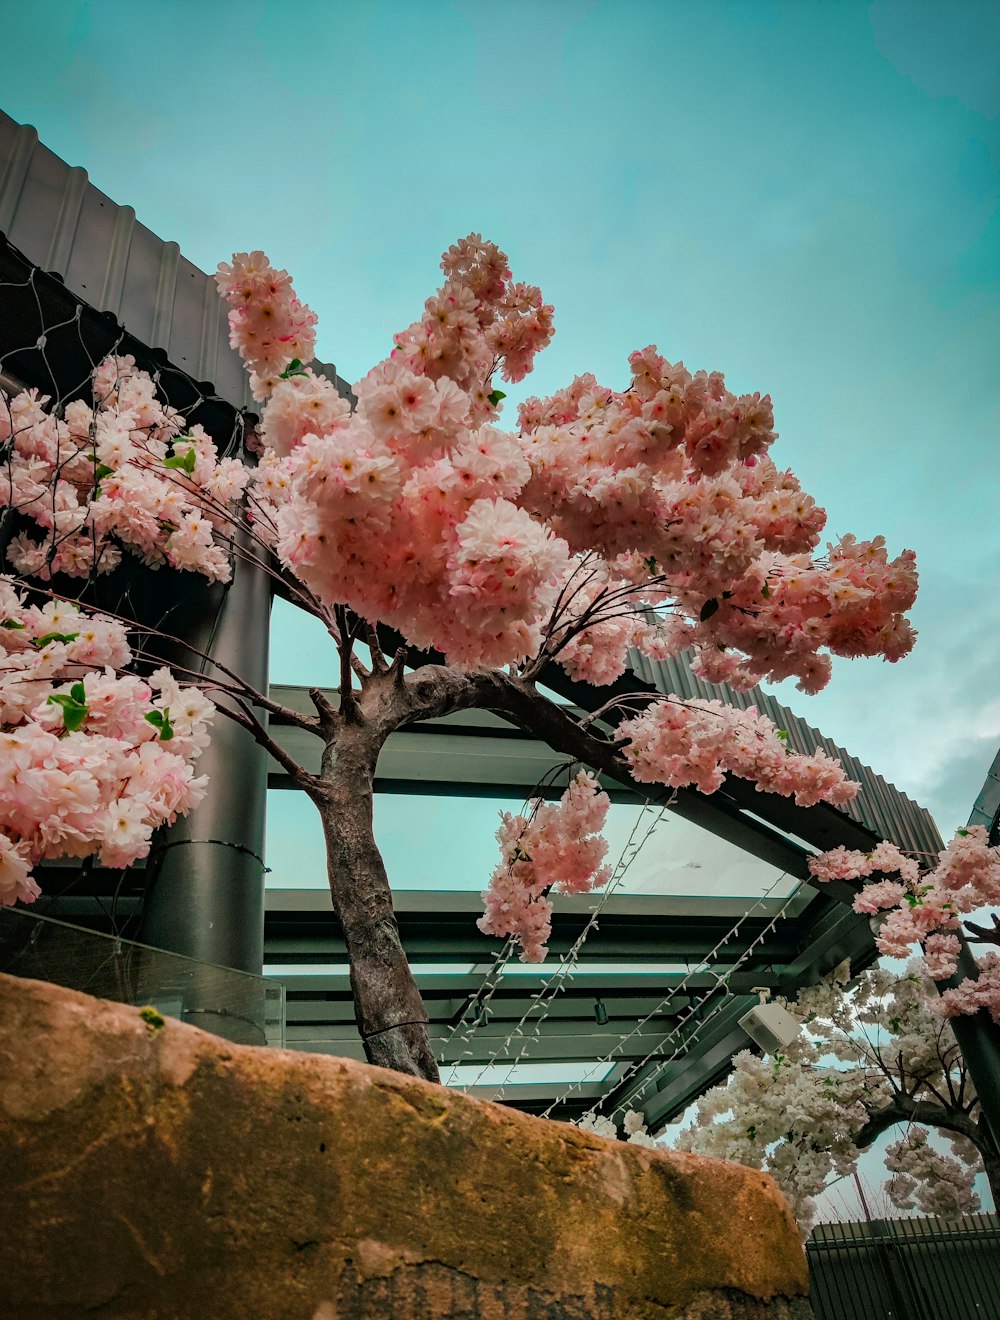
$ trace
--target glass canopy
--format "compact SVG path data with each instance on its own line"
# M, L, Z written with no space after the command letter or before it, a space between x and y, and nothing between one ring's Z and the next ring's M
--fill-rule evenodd
M616 894L757 898L765 894L782 900L795 890L798 882L733 844L676 815L636 805L612 803L604 833L609 843L608 862L617 869L612 883ZM375 833L394 890L481 892L500 856L494 835L500 810L519 812L522 800L375 793ZM316 808L303 793L274 789L268 793L267 842L268 888L273 889L327 889L326 867L322 833Z

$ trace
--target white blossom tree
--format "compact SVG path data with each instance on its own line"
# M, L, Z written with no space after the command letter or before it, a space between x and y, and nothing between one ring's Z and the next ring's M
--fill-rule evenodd
M853 1175L862 1152L889 1130L905 1123L905 1132L886 1149L887 1195L893 1207L949 1218L977 1212L981 1205L972 1185L974 1176L985 1169L995 1199L1000 1195L1000 1152L984 1119L962 1055L932 983L915 961L902 973L874 967L848 987L848 963L785 1007L802 1023L803 1031L782 1053L762 1057L748 1050L736 1055L730 1077L698 1100L693 1124L682 1131L675 1145L682 1150L734 1160L769 1172L778 1181L804 1231L814 1222L814 1199L833 1178ZM948 1135L952 1154L943 1153L929 1141L930 1128Z

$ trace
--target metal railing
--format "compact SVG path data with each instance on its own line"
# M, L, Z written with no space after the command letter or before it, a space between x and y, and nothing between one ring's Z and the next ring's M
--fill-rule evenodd
M1000 1320L1000 1222L995 1215L973 1215L955 1221L921 1218L818 1225L807 1245L812 1303L817 1320Z

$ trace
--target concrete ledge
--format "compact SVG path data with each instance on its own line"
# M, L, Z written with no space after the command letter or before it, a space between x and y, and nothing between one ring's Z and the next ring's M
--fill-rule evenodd
M345 1060L237 1046L173 1021L150 1027L134 1009L41 983L0 975L0 1185L6 1230L0 1237L0 1314L7 1320L189 1320L459 1320L460 1316L496 1320L738 1320L799 1320L810 1315L804 1254L786 1205L770 1178L734 1164L617 1144L400 1075Z

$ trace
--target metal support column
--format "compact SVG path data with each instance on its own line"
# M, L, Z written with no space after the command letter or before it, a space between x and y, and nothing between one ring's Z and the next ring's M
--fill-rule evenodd
M144 943L208 963L260 975L263 957L264 891L264 844L268 756L249 733L220 713L213 728L211 743L195 766L210 779L206 799L188 816L175 823L152 855L140 938ZM169 628L262 691L268 690L268 633L271 592L270 576L261 568L241 560L235 562L233 580L226 588L198 589L182 624L171 621ZM229 1003L219 977L195 995L185 995L184 1019L232 1038L263 1043L248 1021L244 1033L236 1019L248 1016ZM182 662L211 676L212 666L189 654ZM216 696L220 707L227 699Z
M974 1015L957 1015L949 1020L963 1055L980 1103L982 1114L990 1130L994 1144L1000 1153L1000 1029L984 1008ZM938 986L940 990L955 987L965 978L978 978L978 965L973 953L960 931L961 948L956 976Z

